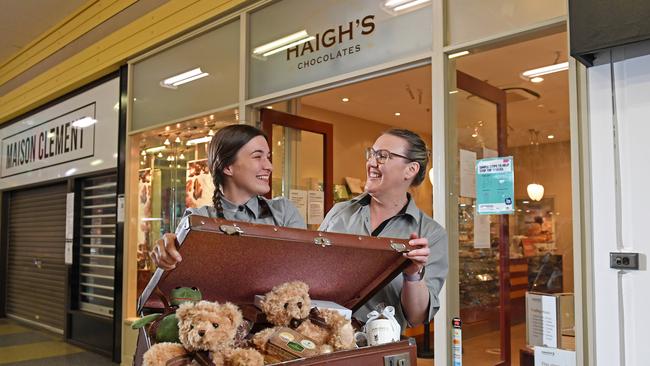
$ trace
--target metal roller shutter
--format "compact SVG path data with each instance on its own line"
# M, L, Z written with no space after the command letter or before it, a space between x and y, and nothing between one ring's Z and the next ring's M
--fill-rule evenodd
M7 314L42 325L52 330L63 333L65 321L65 304L67 269L64 260L66 201L67 185L63 183L46 187L11 192L8 219L8 257Z

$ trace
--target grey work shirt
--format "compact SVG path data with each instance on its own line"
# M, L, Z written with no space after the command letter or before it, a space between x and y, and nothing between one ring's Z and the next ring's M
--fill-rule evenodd
M401 238L408 239L411 233L417 233L419 237L427 237L430 253L424 276L429 292L429 306L427 322L430 322L440 306L438 296L448 272L448 240L446 230L431 218L418 209L414 201L409 194L406 208L402 213L390 218L378 236L382 237ZM337 204L330 210L319 228L320 231L345 233L370 236L372 232L370 221L370 194L364 193L351 200ZM407 324L401 302L401 292L404 279L400 273L387 285L378 292L354 313L355 317L364 323L367 319L367 314L376 309L377 305L381 304L394 306L396 310L396 318L403 330Z
M306 225L298 210L289 200L284 197L278 197L271 200L261 196L255 196L242 205L237 205L222 197L222 205L224 218L228 220L256 223L295 228L306 229ZM184 214L184 217L190 214L195 214L210 217L217 217L217 210L212 206L204 206L197 208L187 208Z

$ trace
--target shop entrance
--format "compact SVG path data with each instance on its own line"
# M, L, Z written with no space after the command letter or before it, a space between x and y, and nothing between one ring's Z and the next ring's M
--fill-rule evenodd
M566 32L561 32L475 53L451 60L451 69L457 71L449 94L452 168L450 174L452 191L457 200L455 208L451 205L449 215L454 221L448 228L452 245L457 245L459 313L463 321L463 361L472 365L532 365L532 349L527 345L534 345L534 327L527 325L526 298L528 293L535 292L552 297L558 293L573 293L573 253L571 209L571 148L569 125L569 107ZM477 161L488 157L513 157L514 175L514 213L484 215L477 213L477 203L475 168ZM571 307L558 323L557 348L575 349L575 333ZM499 97L504 100L505 108L498 101ZM500 115L499 110L508 112Z

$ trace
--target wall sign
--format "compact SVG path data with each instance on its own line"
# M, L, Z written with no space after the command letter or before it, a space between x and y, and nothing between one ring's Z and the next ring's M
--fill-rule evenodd
M119 78L114 78L34 114L14 122L0 129L0 190L30 184L113 168L117 166L119 94Z
M283 0L251 13L250 41L251 47L249 54L250 68L249 80L250 98L257 97L301 85L388 62L415 56L424 56L432 50L432 23L433 13L430 2L422 2L416 6L402 7L392 5L399 3L382 0L329 0Z
M510 214L514 212L514 169L512 157L498 157L478 160L476 164L477 213L481 215L490 214Z
M3 154L0 171L3 178L41 168L92 156L94 152L94 146L96 115L96 102L89 104L13 135L2 139L0 144Z

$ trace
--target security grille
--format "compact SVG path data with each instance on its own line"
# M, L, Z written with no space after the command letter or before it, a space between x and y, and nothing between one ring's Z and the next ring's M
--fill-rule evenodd
M116 175L87 178L82 181L81 196L80 238L79 269L79 308L84 311L90 312L112 317L114 305L114 276L116 229Z

